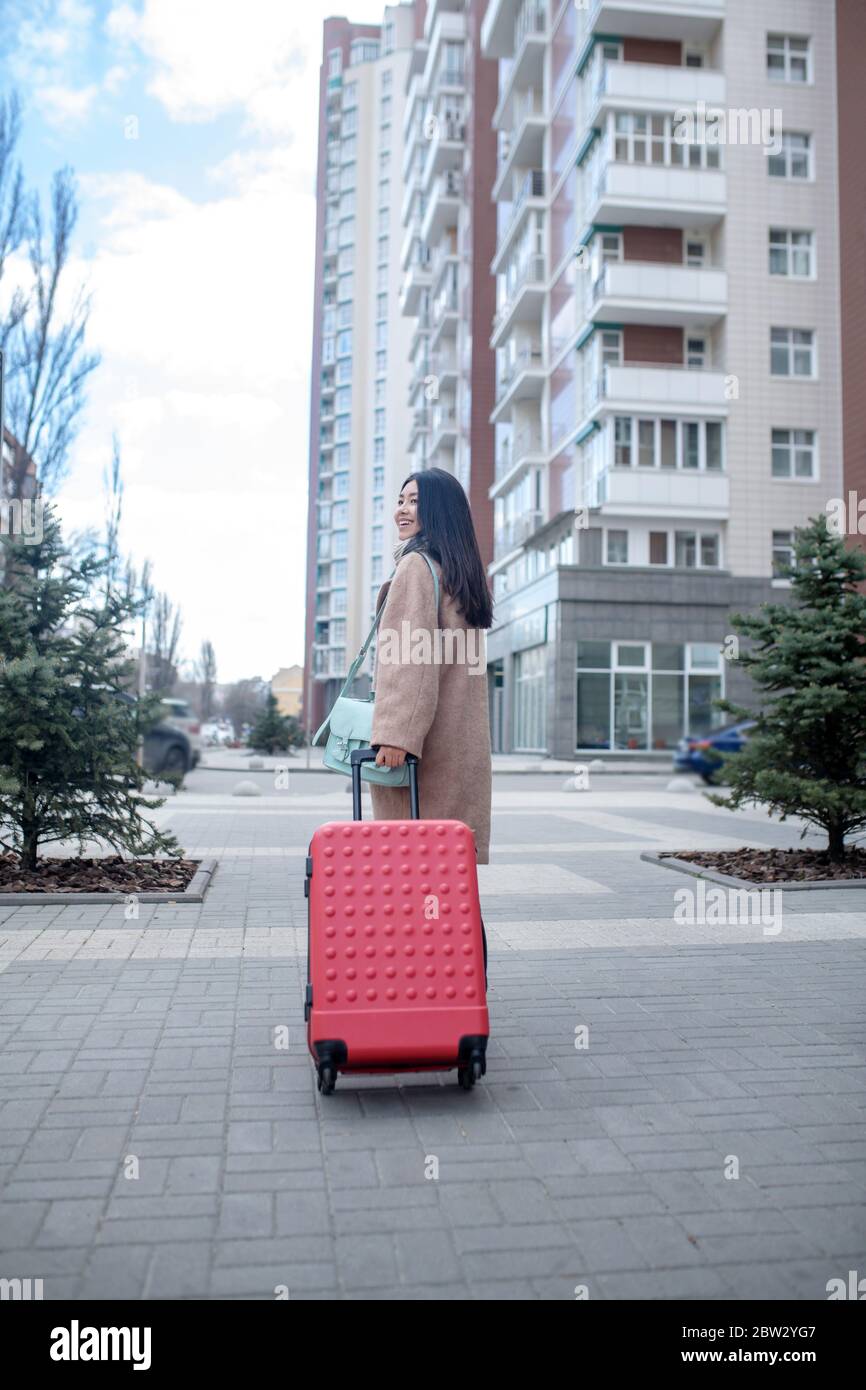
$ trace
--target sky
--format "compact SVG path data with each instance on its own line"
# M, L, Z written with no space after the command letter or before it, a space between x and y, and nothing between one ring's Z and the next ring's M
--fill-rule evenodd
M86 283L93 298L87 345L103 356L89 387L87 410L58 500L64 531L102 525L105 511L103 480L115 431L120 439L125 490L120 547L137 563L151 559L154 583L182 609L181 656L194 660L205 638L215 645L219 681L264 676L303 659L310 357L312 339L318 86L322 20L335 12L365 22L380 22L383 4L361 0L112 0L0 0L0 92L18 89L25 119L20 154L27 182L46 195L54 169L71 164L78 182L80 214L70 283Z

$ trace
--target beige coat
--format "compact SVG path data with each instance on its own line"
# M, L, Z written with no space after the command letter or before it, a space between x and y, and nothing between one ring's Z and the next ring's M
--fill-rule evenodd
M437 621L433 578L424 556L412 551L399 560L393 579L381 588L376 607L388 593L378 633L372 743L393 746L418 756L420 808L424 819L457 819L469 825L475 835L478 863L489 863L492 772L485 653L481 631L470 629L440 581L440 607ZM375 819L409 819L408 789L370 785ZM437 655L434 631L441 626L444 634L450 629L456 636L442 638L439 660L411 661L412 650L422 657ZM431 634L429 652L425 652L425 633Z

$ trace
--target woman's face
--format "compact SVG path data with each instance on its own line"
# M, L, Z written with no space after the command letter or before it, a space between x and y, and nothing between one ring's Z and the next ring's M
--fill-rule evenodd
M404 541L416 535L421 529L418 517L418 488L416 480L409 480L399 496L396 510L394 514L400 540Z

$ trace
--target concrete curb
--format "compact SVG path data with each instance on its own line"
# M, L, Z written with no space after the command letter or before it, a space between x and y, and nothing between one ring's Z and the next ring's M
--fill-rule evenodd
M162 903L181 904L202 902L218 864L215 858L200 861L199 867L187 887L182 893L166 891L162 892L130 893L119 892L87 893L62 892L44 893L35 892L13 893L0 892L0 907L25 905L34 906L124 903L132 896L140 903Z
M735 878L687 861L649 851L640 853L641 860L725 886L757 890L769 890L778 889L786 892L816 889L848 889L855 888L866 889L866 878L843 880L824 880L783 882L754 882Z

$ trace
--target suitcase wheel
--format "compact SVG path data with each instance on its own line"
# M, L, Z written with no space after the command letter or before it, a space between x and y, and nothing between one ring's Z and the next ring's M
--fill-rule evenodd
M329 1064L322 1064L317 1071L317 1082L318 1090L324 1095L329 1095L333 1093L335 1089L337 1077L337 1073L336 1068Z
M480 1079L483 1073L483 1066L481 1061L476 1058L471 1061L469 1065L458 1069L458 1080L461 1087L467 1091L473 1088L476 1081Z

